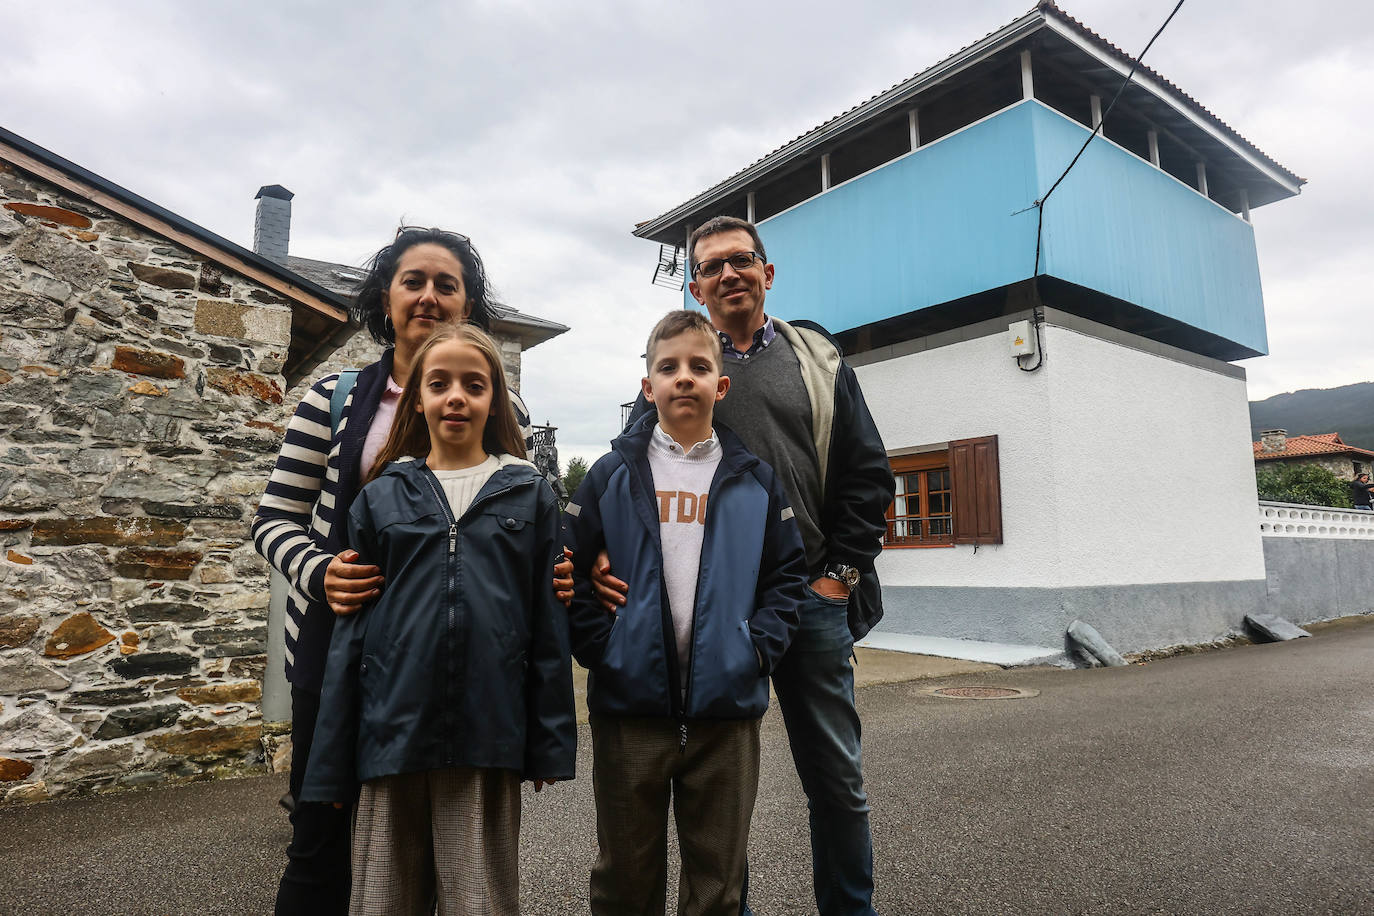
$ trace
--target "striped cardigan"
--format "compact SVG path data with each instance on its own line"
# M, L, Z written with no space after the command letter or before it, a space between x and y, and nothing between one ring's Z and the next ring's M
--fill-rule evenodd
M330 402L339 377L337 373L320 378L305 394L288 424L285 439L252 524L251 533L256 550L287 580L285 675L294 686L319 692L335 616L325 600L324 579L329 562L343 547L343 526L334 523L345 516L361 485L361 451L392 368L392 351L388 349L380 360L362 370L344 404L338 427L331 435ZM527 408L514 390L511 399L528 448L533 444Z

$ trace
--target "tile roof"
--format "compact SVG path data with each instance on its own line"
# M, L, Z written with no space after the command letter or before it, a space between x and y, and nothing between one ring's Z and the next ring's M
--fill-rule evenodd
M1085 38L1128 64L1136 63L1133 57L1092 30L1050 0L1041 0L1031 10L1004 26L961 48L935 64L847 109L783 144L688 201L709 196L767 160L814 135L846 116L910 84L926 73L939 67L1036 13L1051 14L1080 33ZM1177 96L1178 100L1205 116L1264 161L1300 185L1307 181L1281 165L1177 86L1146 65L1140 64L1135 72L1146 74ZM636 224L636 231L646 225L658 222L684 205L680 204L656 217Z
M1326 455L1361 455L1374 458L1374 452L1348 445L1342 441L1337 432L1323 434L1287 437L1284 449L1277 451L1264 451L1262 441L1251 442L1255 461Z

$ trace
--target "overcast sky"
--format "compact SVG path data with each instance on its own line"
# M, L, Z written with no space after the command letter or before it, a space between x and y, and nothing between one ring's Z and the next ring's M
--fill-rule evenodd
M703 2L679 4L510 0L399 4L332 2L109 2L0 0L6 36L0 67L0 125L238 243L251 247L254 194L260 185L279 183L294 191L291 253L355 265L390 238L399 220L456 229L474 238L502 299L523 311L568 323L574 330L525 354L522 391L538 421L556 424L562 458L598 456L619 427L619 404L636 392L646 331L681 295L650 284L658 246L630 237L632 225L664 212L831 116L935 63L1028 10L1032 0L967 0L961 4L850 0L842 4ZM1374 379L1374 242L1368 217L1374 198L1364 162L1374 147L1374 64L1363 47L1368 13L1364 3L1189 0L1145 61L1310 184L1299 197L1254 211L1272 355L1244 362L1253 399L1305 387L1328 387ZM1131 54L1138 53L1174 4L1160 0L1067 0L1064 9Z

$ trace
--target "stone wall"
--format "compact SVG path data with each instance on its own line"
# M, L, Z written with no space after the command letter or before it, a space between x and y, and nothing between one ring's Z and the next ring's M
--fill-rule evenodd
M1308 457L1289 459L1273 459L1255 462L1257 471L1280 466L1295 465L1315 465L1330 471L1345 481L1352 480L1357 472L1369 472L1370 462L1360 461L1347 456L1308 456Z
M274 292L11 166L0 163L0 639L0 799L26 801L112 787L150 785L262 765L265 735L260 710L268 605L266 567L248 541L249 524L284 430L267 412L284 405L283 365L290 335L290 306Z

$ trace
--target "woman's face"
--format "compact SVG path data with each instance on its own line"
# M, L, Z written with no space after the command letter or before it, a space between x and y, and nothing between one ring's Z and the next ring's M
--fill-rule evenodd
M421 243L408 248L401 256L386 295L385 309L394 326L397 349L405 353L415 353L441 321L467 320L470 310L463 278L462 264L456 256L444 246L434 243Z

